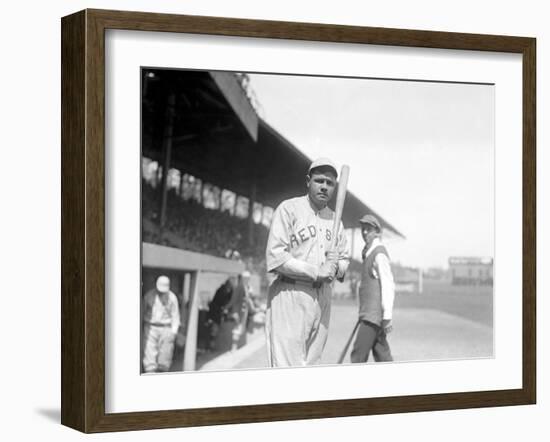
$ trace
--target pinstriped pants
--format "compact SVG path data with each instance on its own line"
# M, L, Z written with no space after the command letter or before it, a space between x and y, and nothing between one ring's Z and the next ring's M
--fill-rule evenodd
M154 372L159 371L164 372L169 370L172 362L174 349L175 337L170 326L159 326L144 324L144 336L145 340L144 351L143 364L145 372Z
M317 289L305 283L297 283L293 284L277 280L269 287L268 304L266 314L266 333L268 364L272 367L283 367L313 365L319 364L327 340L330 316L331 298L331 286L326 284Z

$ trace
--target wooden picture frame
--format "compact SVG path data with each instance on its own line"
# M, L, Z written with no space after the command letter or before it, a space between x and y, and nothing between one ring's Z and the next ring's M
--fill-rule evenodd
M332 25L98 10L85 10L62 18L62 320L62 424L84 432L98 432L302 419L529 404L536 402L536 80L536 41L532 38ZM110 414L105 412L105 113L105 33L107 29L186 33L344 43L516 53L522 55L523 81L523 285L522 303L523 381L519 389L305 402Z

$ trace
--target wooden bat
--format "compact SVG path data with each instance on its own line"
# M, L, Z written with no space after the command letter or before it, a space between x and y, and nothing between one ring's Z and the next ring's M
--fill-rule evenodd
M331 251L335 249L336 241L338 235L338 231L340 226L347 189L350 167L347 165L343 165L341 169L340 176L338 183L338 187L337 196L335 207L335 216L332 231L332 233L329 250Z
M337 361L338 365L342 363L348 351L349 347L358 328L360 323L358 320L345 346L342 351L340 356Z

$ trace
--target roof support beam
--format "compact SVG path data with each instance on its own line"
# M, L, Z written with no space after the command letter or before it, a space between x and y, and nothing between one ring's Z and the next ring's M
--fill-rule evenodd
M253 140L256 142L258 138L258 117L247 96L245 91L236 78L235 74L226 72L211 71L210 74L216 84L237 116L240 120Z

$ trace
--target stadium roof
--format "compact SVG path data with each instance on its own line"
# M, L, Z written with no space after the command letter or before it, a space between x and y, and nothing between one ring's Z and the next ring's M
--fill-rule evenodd
M312 160L266 122L256 116L257 122L246 115L254 111L241 105L241 110L235 107L236 100L226 96L237 92L220 89L220 81L215 81L213 74L203 71L169 70L143 69L142 128L142 154L163 164L163 138L165 134L165 120L168 94L173 93L176 97L170 166L222 188L227 189L265 205L275 208L282 200L305 193L305 176ZM358 220L366 213L376 214L384 229L395 235L404 237L397 229L348 190L343 215L343 223L346 228L358 226ZM255 128L250 128L257 124L257 138Z

